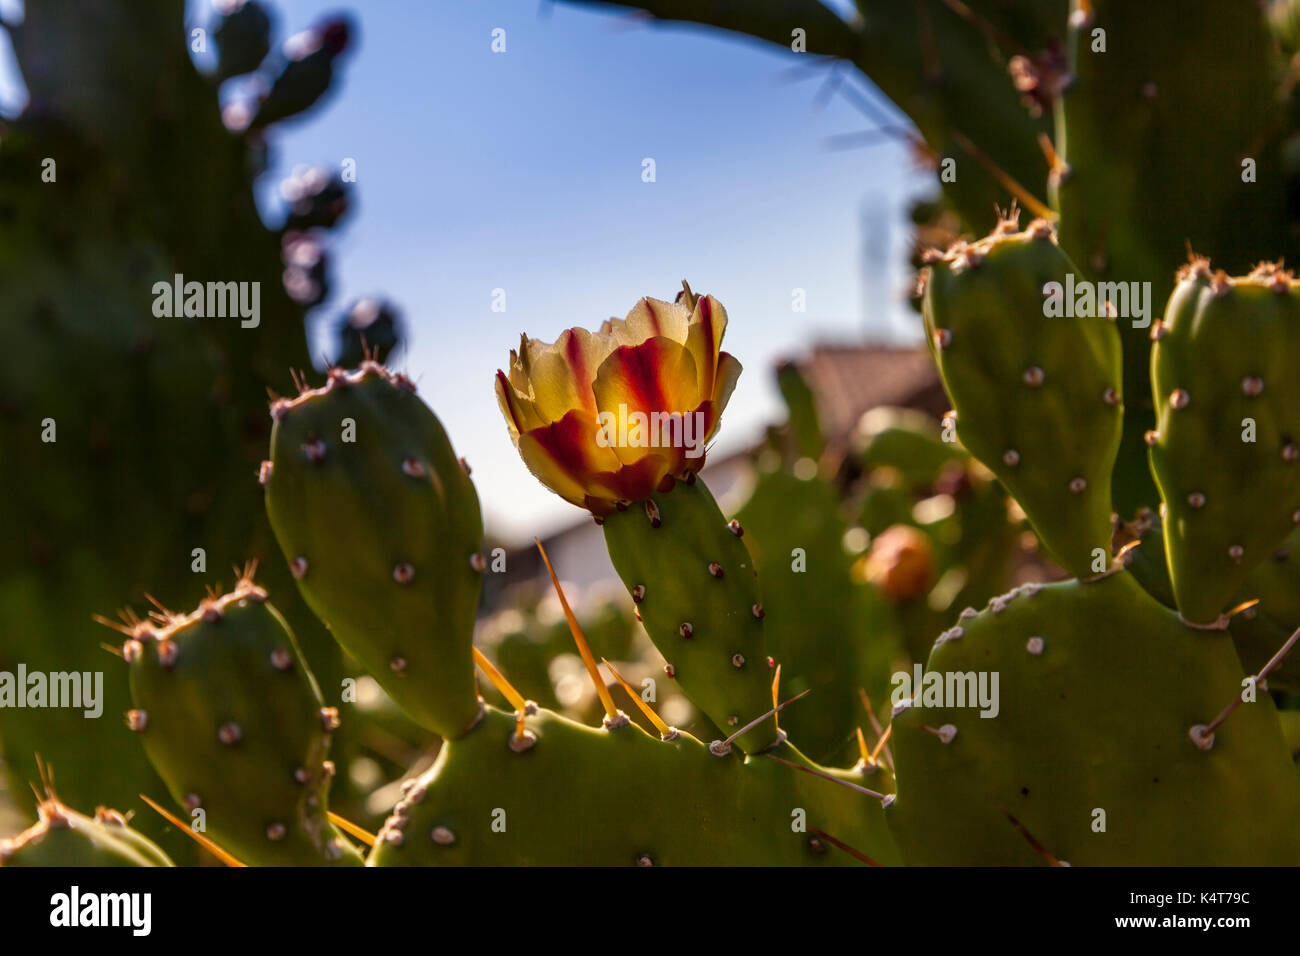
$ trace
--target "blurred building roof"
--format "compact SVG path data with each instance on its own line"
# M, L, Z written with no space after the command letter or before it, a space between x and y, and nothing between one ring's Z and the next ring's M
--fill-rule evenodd
M813 391L823 432L829 440L848 436L865 412L879 406L897 406L915 408L939 417L950 407L929 352L924 346L911 348L867 343L857 345L819 344L806 357L792 359Z

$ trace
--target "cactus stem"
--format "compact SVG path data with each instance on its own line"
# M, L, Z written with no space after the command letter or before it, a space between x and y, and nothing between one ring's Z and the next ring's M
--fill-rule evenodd
M535 542L544 562L560 602L570 630L607 716L612 721L616 721L620 715L600 674L589 646L563 591L543 545L540 540L535 538Z
M602 657L602 662L623 688L629 697L660 734L662 740L667 741L674 739L678 736L678 731L666 723L633 689L617 670L606 658Z
M144 794L139 794L140 798L149 806L180 831L187 835L228 867L246 867L246 865L205 835L194 830Z

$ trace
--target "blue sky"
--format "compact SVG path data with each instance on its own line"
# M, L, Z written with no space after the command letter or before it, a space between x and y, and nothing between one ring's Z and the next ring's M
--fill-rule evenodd
M402 307L412 335L405 365L471 465L491 530L514 538L543 533L579 517L579 512L543 489L519 462L496 407L491 379L523 331L548 341L570 325L594 326L611 315L622 316L642 294L670 298L683 278L722 300L731 318L725 346L747 366L726 414L715 454L743 447L782 411L769 366L821 340L916 337L917 324L898 296L906 285L907 202L930 187L900 144L834 151L826 139L867 128L867 120L841 95L817 106L821 69L792 80L797 54L704 29L635 25L624 12L533 0L377 0L351 4L274 0L281 41L334 9L351 9L360 26L360 44L346 60L339 92L322 107L276 131L273 170L258 186L268 221L276 217L278 182L297 164L357 163L356 214L331 239L335 295L316 315L331 321L354 296L383 293ZM22 101L7 44L0 54L0 109L11 111ZM493 29L505 29L506 53L491 52ZM795 288L806 289L807 312L791 310ZM492 312L493 289L505 289L506 312ZM642 182L642 161L655 159L656 182ZM191 2L192 19L203 19L207 1Z

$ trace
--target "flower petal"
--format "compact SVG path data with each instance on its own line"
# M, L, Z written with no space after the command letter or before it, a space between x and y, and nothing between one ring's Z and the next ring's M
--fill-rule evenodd
M673 472L672 456L663 454L673 449L654 449L635 462L622 466L615 471L596 476L592 486L614 500L637 501L650 497L656 492L664 476Z
M587 493L595 476L618 471L623 466L612 449L600 446L596 439L598 427L595 419L584 412L574 409L557 421L521 434L518 445L521 456L536 477L562 497L580 506L587 507Z
M497 370L495 387L499 405L508 425L513 440L517 442L520 434L545 424L535 409L532 400L523 394L508 380L504 372Z
M718 358L718 369L711 397L712 402L716 406L719 417L728 403L739 377L743 370L742 364L732 355L726 352L720 352Z
M564 331L554 344L530 343L530 379L539 414L547 421L556 421L573 408L582 409L594 418L598 411L591 385L598 367L614 346L611 340L577 327Z
M498 400L512 437L530 471L558 495L601 516L621 503L646 499L674 478L703 467L702 444L712 437L741 370L739 361L719 350L728 317L719 302L709 296L697 300L693 311L682 304L643 297L623 319L609 319L595 334L579 328L564 331L553 344L522 336L519 351L511 351L508 371L498 371L495 384Z
M634 340L623 344L635 344L654 337L663 337L685 344L691 313L684 305L643 296L630 310L625 320L625 330Z
M623 346L616 349L602 362L592 387L601 412L613 416L615 422L626 421L632 441L631 445L615 444L615 452L625 464L632 464L645 457L645 448L660 445L660 436L656 426L663 426L663 414L686 413L698 406L702 397L699 393L694 359L685 347L667 338L654 337L636 346ZM639 429L634 428L637 413L645 418Z
M724 307L711 296L707 295L699 298L694 311L691 315L686 343L695 359L699 375L699 386L701 395L707 397L713 394L718 362L719 351L727 323L727 316Z

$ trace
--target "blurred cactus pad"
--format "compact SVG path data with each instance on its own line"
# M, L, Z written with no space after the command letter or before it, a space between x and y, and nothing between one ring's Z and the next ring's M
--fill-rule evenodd
M574 549L506 549L486 534L473 470L395 357L406 356L403 310L380 296L353 300L332 318L333 355L313 365L304 318L331 297L331 232L354 212L353 184L343 170L298 166L281 188L284 220L268 225L253 199L282 121L313 112L331 95L357 45L358 23L333 14L286 42L272 3L222 0L188 22L184 3L33 1L6 29L30 99L0 126L0 287L9 339L0 362L0 740L8 784L24 819L0 835L0 866L359 865L1223 865L1300 863L1300 600L1300 281L1282 265L1300 255L1300 106L1296 92L1300 7L1291 0L863 0L857 13L811 0L570 0L759 39L821 69L855 70L907 120L887 125L934 174L934 194L914 209L917 318L948 413L880 405L835 427L817 383L796 360L765 370L786 408L757 446L725 463L709 459L743 370L723 338L749 321L725 288L629 289L625 316L502 345L493 387L507 440L536 479L570 505L590 561L614 575L580 588ZM75 681L84 707L46 706ZM222 95L224 82L252 76L242 98Z

